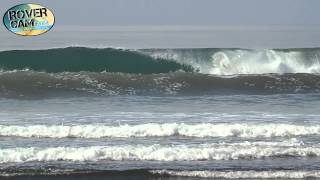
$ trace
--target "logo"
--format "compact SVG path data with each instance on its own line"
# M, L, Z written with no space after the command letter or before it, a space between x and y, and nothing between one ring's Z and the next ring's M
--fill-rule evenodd
M10 31L18 35L25 36L34 36L42 34L48 31L53 27L55 20L54 16L51 10L38 4L21 4L13 7L7 10L3 18L3 22L6 28Z

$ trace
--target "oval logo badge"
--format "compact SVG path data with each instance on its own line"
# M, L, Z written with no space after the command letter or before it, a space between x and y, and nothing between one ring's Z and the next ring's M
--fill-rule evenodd
M24 36L34 36L42 34L48 31L53 27L55 20L54 16L51 10L38 4L21 4L13 7L6 11L3 18L3 22L6 28L10 31L16 34Z

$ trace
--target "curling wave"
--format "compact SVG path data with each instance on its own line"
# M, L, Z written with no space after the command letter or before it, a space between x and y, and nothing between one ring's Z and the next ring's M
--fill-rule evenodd
M0 68L7 70L15 70L30 69L35 71L56 72L77 72L82 71L99 72L103 71L112 72L147 74L175 72L181 70L188 72L197 72L205 74L224 75L246 74L289 73L320 73L320 49L316 48L304 49L281 49L257 50L235 49L214 49L210 48L198 49L146 49L134 50L114 49L110 48L102 49L79 47L62 48L43 50L16 50L0 52Z
M36 137L61 138L75 137L78 138L92 138L115 137L150 137L173 136L200 137L230 137L228 136L248 138L265 137L292 137L297 136L320 135L320 126L315 125L313 126L282 124L259 124L255 125L249 124L210 124L206 123L202 124L164 123L165 124L147 123L149 124L131 125L110 126L94 125L54 126L38 125L18 126L14 125L8 126L4 125L0 125L0 136Z
M147 74L156 73L164 73L181 70L187 71L191 71L194 69L188 65L180 64L174 61L170 61L158 58L153 58L133 50L115 49L109 48L105 49L101 49L78 47L70 47L64 48L42 50L16 50L0 52L0 68L7 70L17 70L30 69L35 71L56 72L77 72L82 71L99 72L103 71L112 72L135 73Z

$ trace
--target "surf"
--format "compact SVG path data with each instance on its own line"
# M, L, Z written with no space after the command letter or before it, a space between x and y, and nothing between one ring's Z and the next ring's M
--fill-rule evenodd
M147 145L136 144L138 145L98 146L74 147L60 146L62 147L26 147L4 148L0 148L0 163L46 162L60 161L79 162L96 162L104 160L119 161L165 161L169 162L176 161L205 161L222 160L261 159L283 157L294 157L298 158L309 157L316 157L320 156L320 146L310 146L294 141L289 141L287 142L253 142L231 143L219 142L221 143L203 144L177 145L163 145L159 144Z
M114 72L144 74L152 74L174 72L179 71L199 73L203 74L222 75L257 74L264 74L273 73L277 74L294 73L306 73L315 74L320 73L320 48L290 49L267 49L257 50L253 49L219 48L177 49L124 49L102 48L74 47L67 47L65 48L60 48L41 50L13 50L0 52L0 68L4 70L19 70L28 69L36 71L51 72L78 72L82 71L93 72Z
M63 125L29 125L25 126L9 125L0 125L0 136L23 137L28 138L32 137L43 138L116 138L154 137L167 137L172 136L179 137L177 136L186 137L197 137L201 138L210 137L230 137L253 138L287 137L298 137L305 136L320 135L320 125L307 126L305 125L283 124L261 124L239 123L230 124L222 123L199 123L195 124L175 123L147 123L143 124L131 125L127 124L116 126L110 126L98 124L76 125L71 126Z

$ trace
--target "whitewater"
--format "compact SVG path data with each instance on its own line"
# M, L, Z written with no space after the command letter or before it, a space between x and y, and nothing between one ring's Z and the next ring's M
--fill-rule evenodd
M174 95L164 96L125 95L116 95L96 97L77 95L46 98L39 96L35 98L2 98L0 106L0 136L1 140L0 155L1 177L16 177L34 175L40 176L45 175L78 176L77 174L88 173L96 176L113 175L122 176L126 175L144 177L201 178L242 178L253 177L262 179L267 178L297 178L318 177L318 163L320 159L320 150L319 95L315 93L277 94L253 95L242 94L226 95L189 96ZM299 166L304 163L304 167Z
M190 65L196 69L201 73L220 75L256 74L279 73L281 74L286 73L319 73L320 71L319 51L316 49L282 49L275 50L271 49L261 50L237 49L195 49L187 50L182 49L180 50L148 50L148 54L157 59L157 58L170 59L182 63Z
M196 146L188 145L159 145L157 144L149 146L137 145L131 145L112 147L113 146L105 147L98 146L90 147L80 147L76 148L70 147L38 148L33 147L27 148L21 148L1 149L0 152L1 157L0 163L17 162L42 161L91 161L108 160L123 161L128 160L135 161L144 160L151 161L174 161L219 160L255 159L278 157L309 157L316 157L320 155L320 148L304 146L299 143L282 142L278 143L274 142L271 143L261 142L252 143L248 142L231 144L226 143L210 144L200 144Z
M11 125L11 126L0 125L0 136L36 137L43 138L45 137L50 138L91 138L116 137L151 137L174 136L197 137L241 137L245 138L268 137L293 137L297 136L320 135L320 126L310 126L287 124L249 124L225 124L227 123L213 124L205 123L201 124L167 123L162 124L150 123L135 125L130 125L108 126L96 124L97 125L79 125L69 126L61 125L56 126L52 125L50 126L42 125L20 126Z

